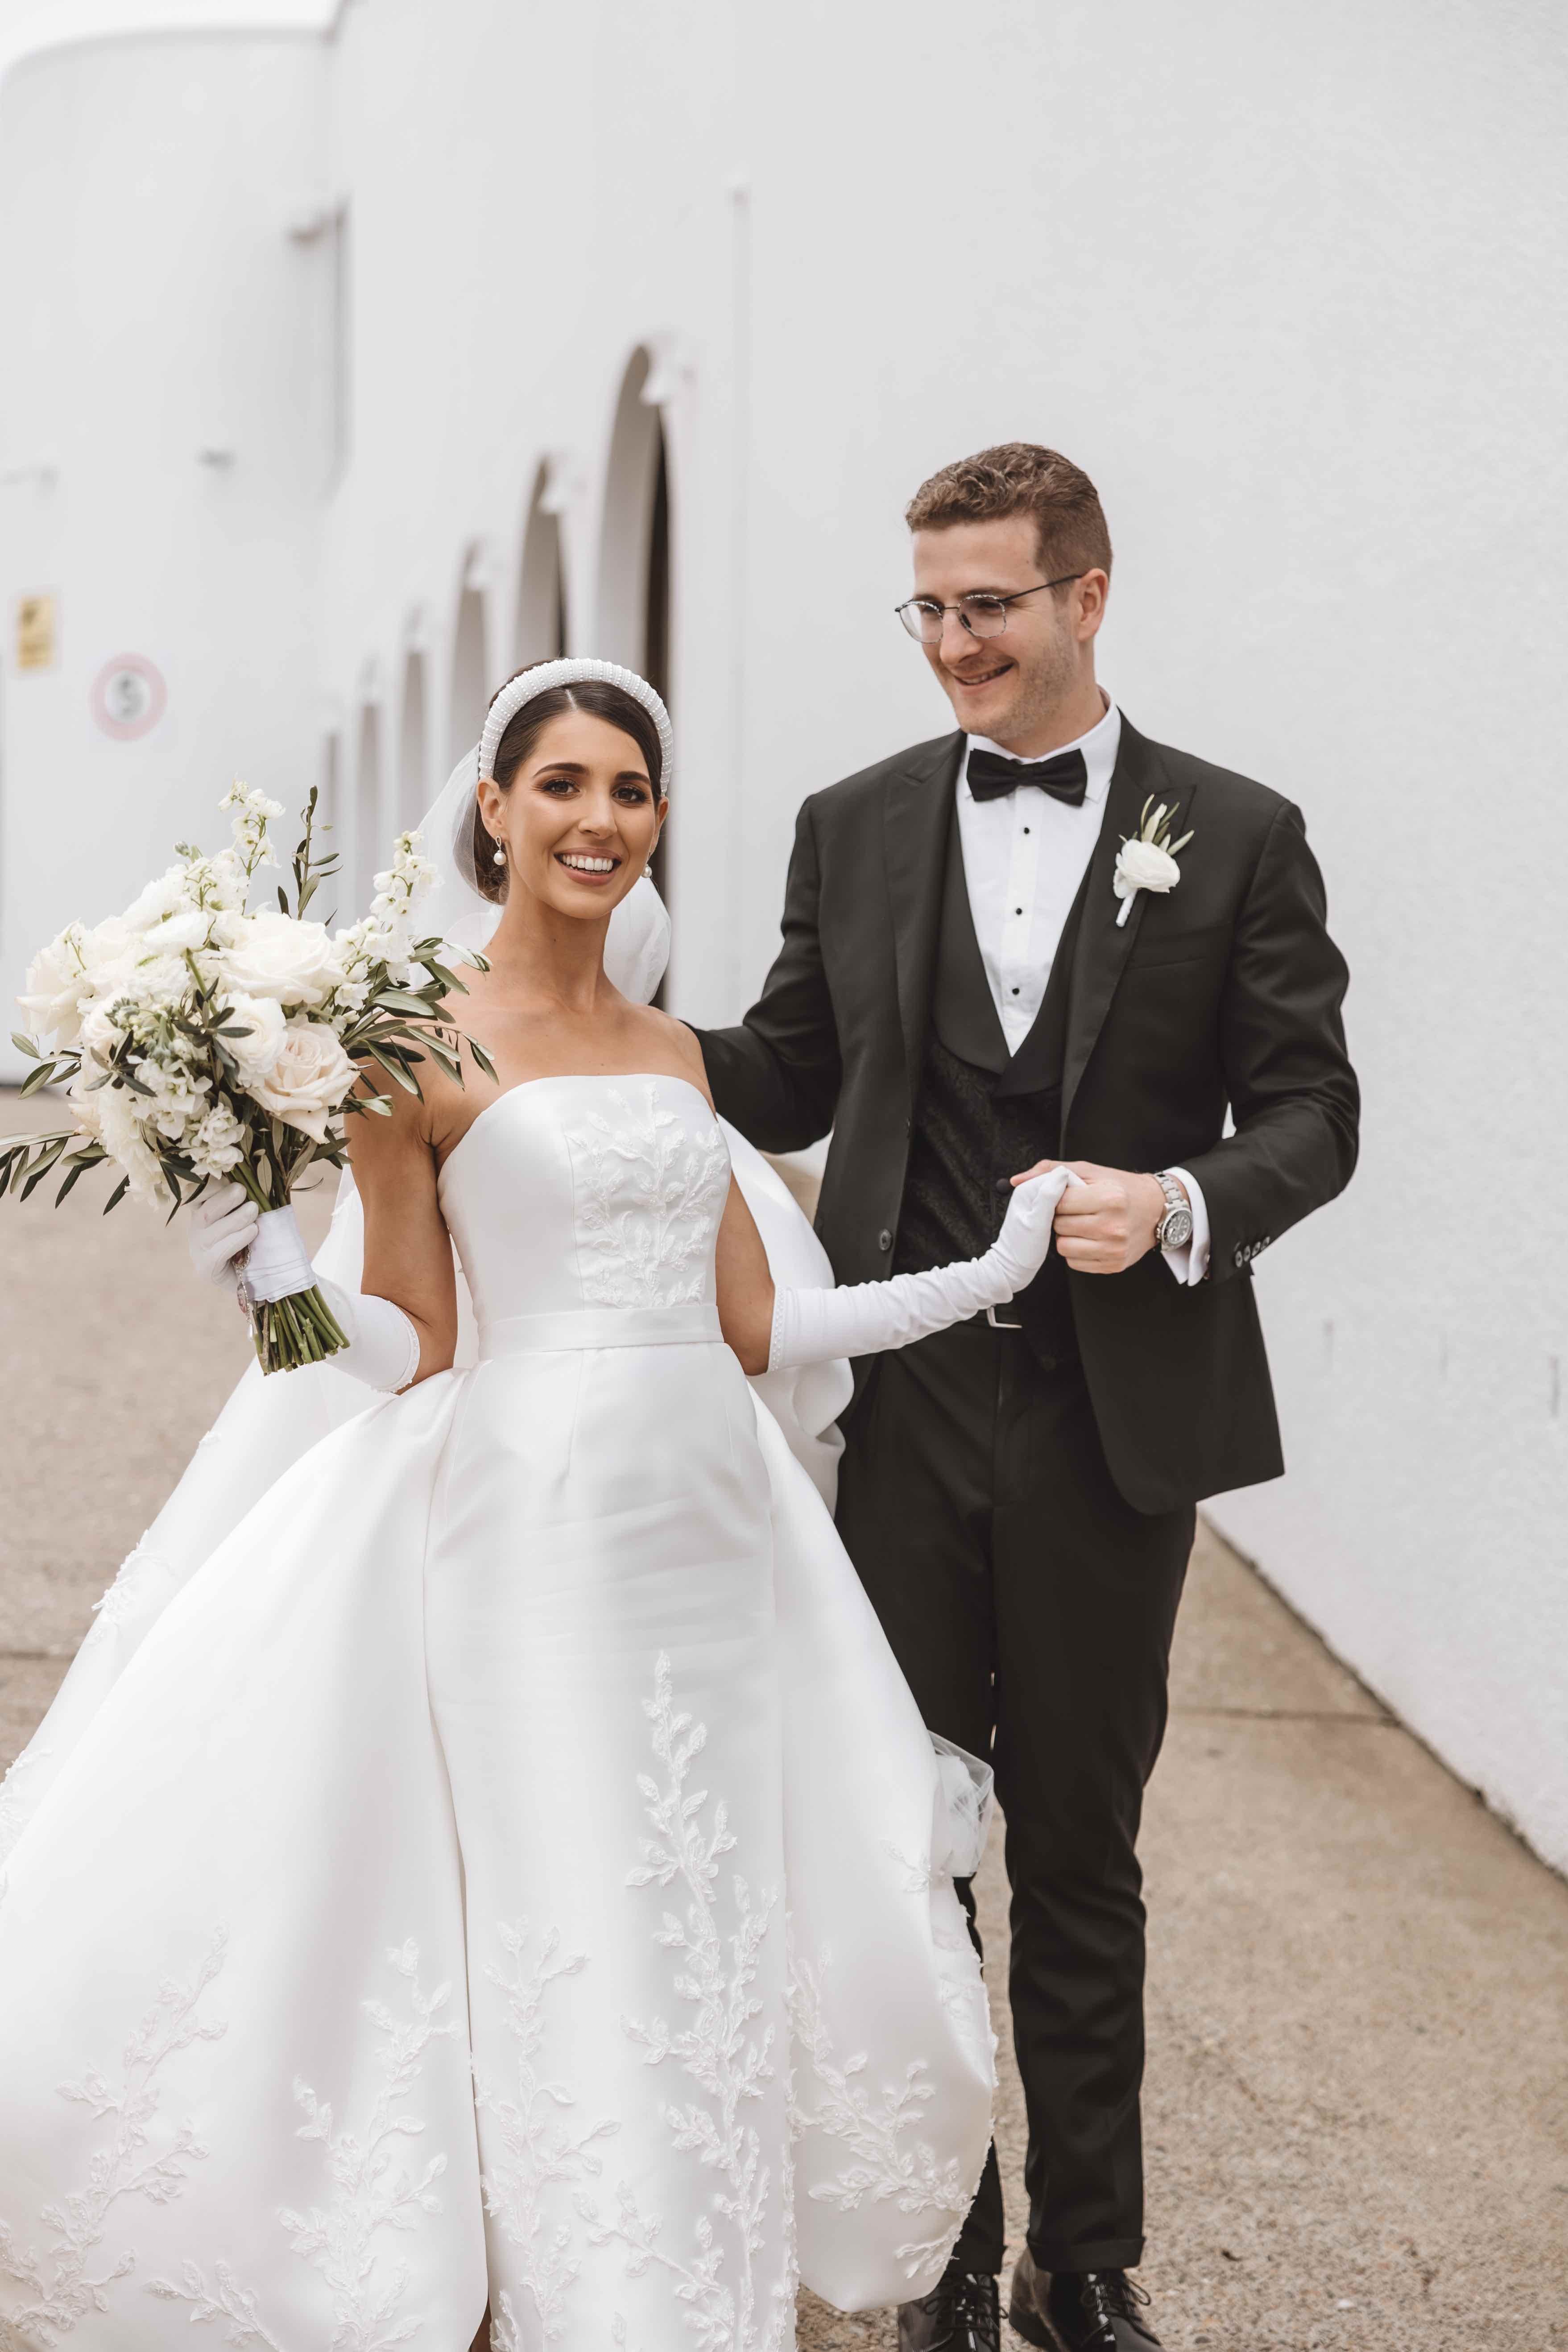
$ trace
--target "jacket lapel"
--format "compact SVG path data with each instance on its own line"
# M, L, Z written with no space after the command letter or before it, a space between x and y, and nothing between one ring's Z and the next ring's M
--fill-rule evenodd
M1142 919L1148 892L1136 893L1125 925L1117 923L1123 904L1113 890L1114 866L1124 840L1137 833L1144 803L1150 797L1171 803L1178 798L1167 778L1157 748L1135 730L1123 716L1117 760L1109 788L1102 826L1089 865L1070 978L1063 1073L1062 1125L1064 1140L1075 1095L1098 1039ZM1193 793L1182 793L1173 830L1177 835L1190 828Z
M893 923L898 996L910 1098L912 1108L924 1052L945 875L948 823L965 739L962 731L917 748L886 786L884 804L885 867Z

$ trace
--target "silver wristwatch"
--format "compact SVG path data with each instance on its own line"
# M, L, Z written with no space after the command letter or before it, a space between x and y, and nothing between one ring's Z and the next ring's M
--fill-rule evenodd
M1156 1178L1165 1198L1165 1212L1155 1227L1155 1244L1164 1253L1186 1248L1193 1239L1194 1223L1191 1209L1178 1182L1169 1173L1158 1172Z

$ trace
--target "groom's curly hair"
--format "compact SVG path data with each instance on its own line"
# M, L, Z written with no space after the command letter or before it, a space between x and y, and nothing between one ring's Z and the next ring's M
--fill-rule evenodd
M1100 497L1087 473L1059 453L1041 446L1017 442L994 446L943 467L922 484L907 508L905 519L910 530L936 530L964 522L998 520L1018 513L1033 514L1037 526L1039 561L1047 578L1095 569L1110 570L1113 551Z

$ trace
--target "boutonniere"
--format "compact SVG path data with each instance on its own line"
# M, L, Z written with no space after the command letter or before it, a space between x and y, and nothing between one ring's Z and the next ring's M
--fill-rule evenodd
M1163 803L1152 807L1152 797L1144 803L1137 835L1125 837L1116 860L1113 877L1113 892L1122 902L1116 926L1125 925L1137 892L1143 889L1167 895L1182 878L1176 855L1194 837L1191 830L1174 841L1170 837L1177 810Z

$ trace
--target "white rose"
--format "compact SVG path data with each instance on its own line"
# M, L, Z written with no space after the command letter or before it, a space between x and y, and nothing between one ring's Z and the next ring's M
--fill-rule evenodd
M277 910L264 910L233 924L233 942L223 950L224 979L230 989L248 994L271 997L284 1004L320 1005L336 984L342 973L332 940L322 924L298 920Z
M199 908L184 908L177 909L150 929L144 935L143 945L145 951L161 956L178 954L202 948L207 944L211 917Z
M111 997L102 999L89 1005L82 1020L79 1039L80 1048L85 1061L106 1066L128 1033L113 1014L121 1000Z
M333 1030L325 1024L297 1020L288 1023L274 1067L251 1088L256 1100L271 1114L321 1143L325 1141L329 1118L349 1093L357 1071Z
M1181 869L1176 860L1166 851L1151 843L1134 839L1124 842L1117 858L1113 886L1117 898L1126 898L1141 888L1163 894L1174 887L1181 878Z
M222 1027L243 1027L249 1033L244 1036L226 1036L222 1041L237 1066L241 1085L249 1091L274 1068L286 1034L285 1015L279 1004L272 998L231 993L222 1002Z
M73 922L35 957L26 974L26 990L18 999L30 1037L43 1046L53 1039L61 1050L74 1048L80 1036L82 1008L92 993L92 982L85 965L86 935L81 925Z

